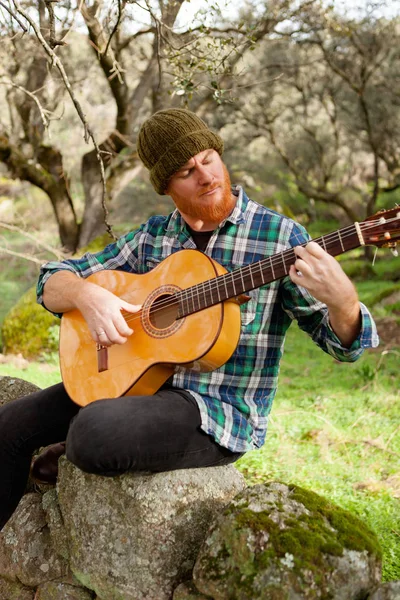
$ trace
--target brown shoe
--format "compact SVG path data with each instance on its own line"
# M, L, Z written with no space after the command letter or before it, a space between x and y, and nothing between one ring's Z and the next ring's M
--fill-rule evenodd
M58 470L58 460L65 452L65 442L61 442L49 446L38 455L33 461L30 474L32 479L37 483L48 484L55 484L57 480Z

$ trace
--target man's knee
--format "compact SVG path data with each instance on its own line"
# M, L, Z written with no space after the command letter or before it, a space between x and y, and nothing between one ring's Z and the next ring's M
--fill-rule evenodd
M105 468L104 461L106 457L107 449L107 440L105 439L104 412L95 405L98 403L93 403L80 410L80 411L72 421L68 433L66 444L66 455L68 460L85 472L97 474L103 474Z

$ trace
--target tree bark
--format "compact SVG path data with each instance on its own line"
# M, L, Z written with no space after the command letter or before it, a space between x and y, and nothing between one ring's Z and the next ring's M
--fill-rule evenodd
M79 236L79 228L69 190L69 183L63 171L62 156L58 150L49 146L41 146L38 150L38 163L30 162L15 145L11 144L7 136L3 132L0 136L0 161L7 165L13 177L28 181L43 190L48 196L51 202L58 225L60 239L63 246L66 250L72 252L76 250Z

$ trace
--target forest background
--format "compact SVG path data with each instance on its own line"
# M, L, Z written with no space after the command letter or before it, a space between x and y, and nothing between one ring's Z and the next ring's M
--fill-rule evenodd
M57 356L58 324L34 305L33 289L41 262L99 248L154 214L170 212L172 205L168 198L155 195L137 157L135 142L140 123L156 109L183 106L195 111L223 136L226 146L224 158L234 182L241 183L252 198L303 223L314 237L367 217L400 202L400 10L397 2L364 1L359 5L311 0L276 0L270 3L252 0L189 3L182 0L87 0L31 1L0 0L0 311L1 337L0 374L18 376L44 386L60 380ZM398 359L400 351L400 294L399 259L381 249L375 258L371 248L342 256L339 260L376 318L382 345L353 365L341 365L322 353L293 326L289 334L267 441L262 450L247 454L238 464L250 484L276 478L311 488L361 516L377 533L384 551L384 580L400 579L400 437Z

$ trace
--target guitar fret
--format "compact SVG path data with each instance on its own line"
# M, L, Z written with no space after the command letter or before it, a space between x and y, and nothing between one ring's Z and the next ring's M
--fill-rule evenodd
M233 272L232 271L231 275L233 290L234 294L232 295L236 296L237 294L235 285L234 276Z
M285 261L284 253L281 253L281 256L283 264L285 274L287 275L288 272L287 269Z
M325 251L327 251L325 240L325 238L323 237L321 237L321 240Z
M196 302L197 304L197 309L195 310L199 310L200 308L200 302L199 289L199 285L195 285L193 289L194 295L194 303L196 308Z
M227 286L227 276L225 275L223 276L223 280L225 291L225 297L228 298L229 296Z
M194 312L196 311L195 302L195 296L193 292L190 293L190 298L192 306L193 313Z
M249 271L251 282L252 287L256 287L255 283L254 282L252 268L252 266L250 266Z
M242 286L241 294L242 293L244 292L246 287L243 277L243 269L240 269L240 275Z
M338 233L337 231L338 236L341 246L343 252L345 252L345 248L343 244L342 238L339 230Z
M214 298L212 287L213 283L212 280L210 280L206 282L207 284L207 297L211 299L211 303L214 304L215 301Z
M186 303L186 311L185 309L186 314L190 314L189 308L188 297L188 292L186 291L185 295L185 299L184 299Z
M272 260L270 257L269 262L270 262L270 266L272 273L274 279L276 279L275 272L273 266Z
M262 263L260 260L259 265L259 267L261 276L262 284L266 283L265 282L264 276L264 272L262 267Z

